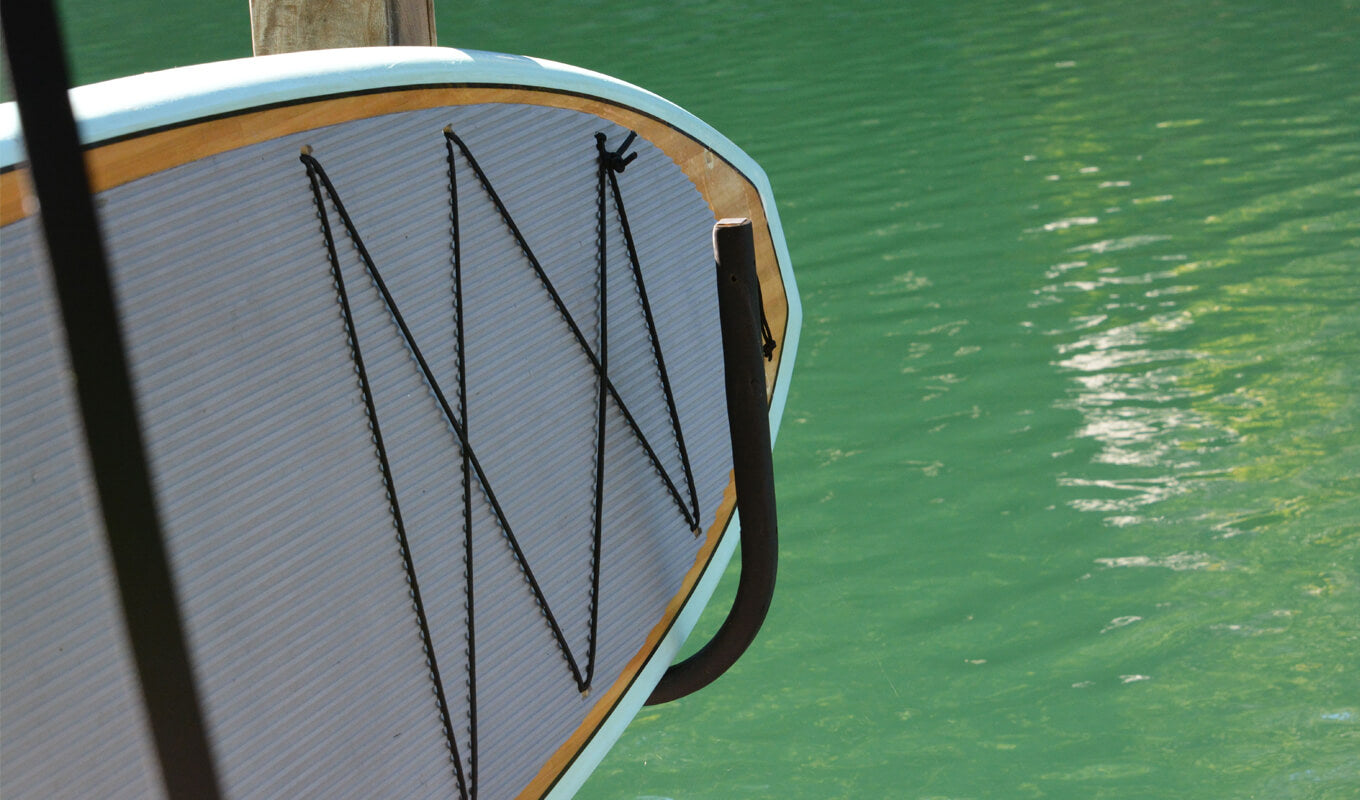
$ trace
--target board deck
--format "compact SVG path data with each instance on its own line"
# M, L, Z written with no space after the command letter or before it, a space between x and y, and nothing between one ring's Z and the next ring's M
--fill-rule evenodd
M782 412L802 313L766 177L737 147L676 106L614 79L534 59L424 47L291 54L173 70L72 90L107 245L172 563L219 770L228 795L569 796L645 700L704 606L737 541L709 229L717 218L752 218L765 315L777 344L767 367L772 435ZM3 602L1 789L144 797L160 791L106 562L35 211L26 197L22 142L12 107L0 107L0 598Z

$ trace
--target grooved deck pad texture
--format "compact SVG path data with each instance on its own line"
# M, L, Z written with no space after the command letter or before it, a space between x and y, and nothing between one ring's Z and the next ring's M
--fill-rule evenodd
M453 292L449 125L481 164L592 350L600 350L596 132L617 149L629 131L586 113L537 105L485 104L403 112L296 133L167 169L99 193L97 202L108 243L158 499L219 771L229 796L447 798L459 795L366 411L312 189L299 153L305 145L326 170L444 396L457 408L458 365ZM475 603L477 796L510 798L522 791L637 654L683 584L701 546L639 439L644 436L686 504L688 486L613 198L607 195L608 372L642 437L611 398L607 405L595 690L583 697L488 500L494 493L577 663L585 668L589 646L597 391L596 372L467 162L454 148L463 279L468 436L488 482L471 481ZM100 527L37 216L1 228L0 301L0 587L4 608L0 706L6 728L0 783L4 796L147 797L161 791ZM395 490L464 769L472 772L462 451L458 439L329 198L323 195ZM711 527L731 470L710 233L714 215L693 184L665 154L640 137L619 180L693 473L702 530Z

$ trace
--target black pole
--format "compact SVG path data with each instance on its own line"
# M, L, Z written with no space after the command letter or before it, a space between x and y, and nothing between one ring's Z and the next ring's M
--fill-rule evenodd
M48 0L0 0L0 13L13 86L63 320L92 467L126 624L167 792L170 798L220 798L220 794L193 677L155 504L108 269L67 90L67 72L56 14Z
M755 638L768 612L774 589L778 558L777 524L764 362L761 347L761 298L756 268L752 227L750 219L722 219L713 230L717 275L719 308L722 331L728 411L741 538L741 569L739 587L728 615L711 640L689 658L669 668L646 702L650 706L689 695L714 681L736 662Z

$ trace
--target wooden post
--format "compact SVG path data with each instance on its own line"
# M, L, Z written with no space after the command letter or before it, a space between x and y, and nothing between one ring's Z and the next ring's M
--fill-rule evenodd
M433 0L250 0L253 53L263 55L330 48L401 45L434 46L436 42Z

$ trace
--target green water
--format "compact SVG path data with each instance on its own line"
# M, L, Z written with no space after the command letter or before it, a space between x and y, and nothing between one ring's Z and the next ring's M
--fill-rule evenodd
M508 0L439 5L441 44L538 55L611 73L673 99L726 133L765 166L777 193L807 317L776 459L783 545L779 592L764 634L734 672L700 695L641 714L581 793L586 798L1328 798L1360 798L1360 76L1360 4L1349 2L868 3L712 2L546 4ZM246 3L66 2L78 80L249 54Z

